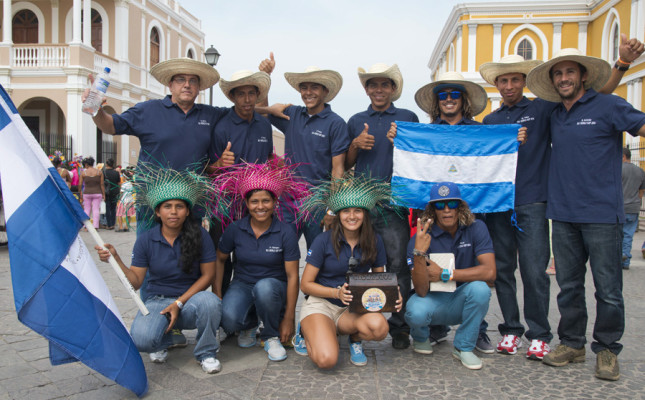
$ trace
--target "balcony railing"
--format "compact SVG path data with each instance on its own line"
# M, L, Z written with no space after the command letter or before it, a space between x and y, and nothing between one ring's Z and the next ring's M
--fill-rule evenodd
M94 59L94 71L97 73L101 72L105 67L109 67L111 70L110 74L111 80L119 80L119 65L118 61L107 56L102 54L96 54L95 52Z
M33 68L37 67L46 68L54 68L67 67L69 64L69 51L67 45L49 45L45 46L39 45L14 45L12 57L12 67L19 68Z

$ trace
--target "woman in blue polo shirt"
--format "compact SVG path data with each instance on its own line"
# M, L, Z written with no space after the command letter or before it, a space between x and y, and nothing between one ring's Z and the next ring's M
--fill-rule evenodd
M362 177L349 177L316 187L313 196L307 200L304 208L319 208L323 205L335 215L331 229L317 236L308 252L307 262L301 281L301 288L307 299L300 312L300 328L305 340L296 341L296 351L306 353L319 368L328 369L336 365L339 351L337 334L349 335L350 361L357 366L366 365L367 360L362 347L362 340L380 341L385 338L389 330L387 321L381 313L356 314L348 311L347 307L353 298L346 282L346 272L383 272L386 264L386 254L382 239L371 226L369 211L380 203L389 202L390 196L389 184L370 180ZM401 297L398 298L397 311L401 309Z
M217 257L217 273L212 290L221 298L222 280L226 260L234 253L233 278L223 298L222 328L229 333L238 332L238 346L246 348L256 346L256 336L259 320L264 324L260 336L270 361L286 360L287 354L281 342L288 342L295 332L295 311L299 287L299 264L300 254L297 237L293 228L280 220L275 212L280 195L287 194L298 200L307 193L307 184L293 176L293 166L284 164L281 160L274 159L262 164L238 164L217 175L215 179L215 185L223 196L230 202L228 218L222 218L224 223L234 220L225 230L218 244Z
M153 209L158 225L138 236L134 246L131 267L127 268L112 245L106 244L106 250L96 245L100 259L105 262L113 256L134 288L138 289L149 271L148 289L145 304L149 311L148 315L137 314L132 324L131 335L138 350L149 353L152 362L164 363L169 355L167 349L172 345L171 329L197 329L196 344L193 353L206 373L220 372L221 366L215 355L219 347L216 335L221 315L221 301L215 294L204 290L210 285L215 273L215 248L207 232L189 217L195 204L206 205L205 199L213 195L212 187L206 179L191 172L183 172L167 169L153 171L140 165L134 184L138 202L143 203Z

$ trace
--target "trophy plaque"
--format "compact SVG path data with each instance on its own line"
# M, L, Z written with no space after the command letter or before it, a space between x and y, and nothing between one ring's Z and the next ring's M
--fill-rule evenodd
M349 311L361 314L375 312L395 312L395 306L398 299L398 281L395 273L352 273L348 274L348 288L352 293L353 299L349 306Z

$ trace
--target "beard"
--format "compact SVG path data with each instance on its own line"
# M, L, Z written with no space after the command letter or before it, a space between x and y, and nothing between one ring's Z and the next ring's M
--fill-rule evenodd
M569 100L574 98L578 95L582 88L583 84L583 82L579 80L575 82L571 81L564 81L560 83L560 85L565 84L573 84L573 87L571 91L567 94L563 94L559 87L560 86L556 87L556 90L560 96L563 100Z

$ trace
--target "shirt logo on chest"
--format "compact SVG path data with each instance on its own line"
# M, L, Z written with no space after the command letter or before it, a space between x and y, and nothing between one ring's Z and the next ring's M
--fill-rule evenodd
M200 120L199 120L197 124L203 126L210 126L210 123L206 120L202 119Z
M314 130L316 131L312 131L311 134L317 136L324 138L327 136L323 133L323 132L319 130Z
M268 139L267 138L263 136L263 137L258 138L258 142L261 143L268 143Z
M277 246L268 246L266 250L267 253L278 253L283 251L283 249L281 247Z
M532 116L522 116L521 118L516 121L516 123L520 124L525 123L530 121L534 121L536 119Z
M467 242L461 241L457 247L459 249L468 247L472 247L472 244Z
M577 125L596 125L596 121L590 118L584 118L582 119L575 124Z

